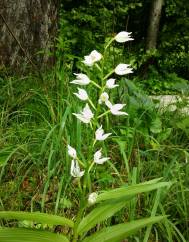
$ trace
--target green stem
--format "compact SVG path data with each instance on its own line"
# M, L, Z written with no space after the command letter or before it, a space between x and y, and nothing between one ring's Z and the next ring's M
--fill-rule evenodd
M101 89L101 87L95 82L91 80L91 83L98 88Z
M88 100L90 104L94 109L95 111L96 109L96 108L93 103L91 99L89 98Z
M77 242L78 241L78 237L77 228L81 220L84 213L85 207L81 205L83 205L83 202L81 202L80 208L77 216L76 219L73 230L73 238L72 242Z
M100 72L102 72L102 70L98 64L96 62L95 65Z
M110 110L107 110L107 111L97 117L97 119L98 119L104 116L110 112Z
M81 160L77 158L78 163L84 168L87 166L81 161Z
M96 163L93 161L90 166L88 170L88 173L90 173L90 171L94 165Z
M107 74L103 79L104 81L106 79L114 73L114 70L113 70Z
M105 50L109 47L114 40L114 38L112 38L107 44L105 47Z

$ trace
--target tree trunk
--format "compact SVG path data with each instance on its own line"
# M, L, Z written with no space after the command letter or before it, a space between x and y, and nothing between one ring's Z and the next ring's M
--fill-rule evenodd
M29 61L31 65L36 65L39 67L43 64L47 64L49 61L49 57L47 53L50 49L51 45L56 33L57 19L57 0L0 0L0 65L5 65L6 67L13 66L17 66L21 67L23 63L27 64ZM38 54L39 51L43 51L42 54Z
M155 49L157 44L157 38L159 29L159 25L161 14L163 4L163 0L153 0L152 5L150 17L150 20L147 35L146 49L148 50L151 49Z

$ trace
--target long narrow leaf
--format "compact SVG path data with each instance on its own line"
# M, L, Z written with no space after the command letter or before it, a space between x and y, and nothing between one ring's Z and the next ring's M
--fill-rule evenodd
M33 221L44 224L53 225L68 225L69 227L73 227L74 225L73 221L64 217L53 215L37 212L29 213L31 212L25 212L7 211L0 211L0 218L12 219L21 220L26 220Z
M97 224L103 221L112 216L122 208L125 206L126 202L127 201L116 201L114 202L104 203L94 209L85 217L82 220L78 226L77 231L78 234L81 234L89 230Z
M34 230L19 228L2 228L4 229L0 229L0 241L3 242L69 242L69 241L65 236L49 232L45 231Z
M161 221L164 217L162 216L158 216L156 217L152 217L138 220L123 224L116 225L108 227L84 239L82 242L120 242L124 239L131 235L135 234L138 230L148 225L156 223Z
M99 202L104 200L113 199L126 198L124 197L135 195L144 192L148 192L153 190L158 189L162 187L170 186L171 184L171 182L157 182L159 183L151 184L147 183L128 186L123 187L119 188L109 191L99 194L99 195L96 202Z

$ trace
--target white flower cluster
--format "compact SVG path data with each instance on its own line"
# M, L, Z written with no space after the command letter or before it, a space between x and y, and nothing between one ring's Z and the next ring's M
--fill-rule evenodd
M105 80L104 86L101 86L97 83L91 80L87 75L82 73L74 74L76 76L75 80L71 81L70 83L82 86L86 86L92 84L100 89L100 93L98 103L100 105L106 104L105 105L109 110L100 116L102 116L106 113L110 112L114 115L128 115L127 113L121 110L124 108L125 104L117 103L118 104L113 104L110 102L108 93L104 90L110 90L115 88L119 86L114 78L107 79L107 77L114 73L118 75L125 75L133 72L131 67L127 64L121 64L117 65L115 69L103 79ZM78 87L78 92L75 92L74 95L81 100L87 102L82 110L78 113L73 113L73 115L77 117L80 121L86 124L91 124L91 120L94 118L94 114L91 109L90 106L95 110L97 109L90 98L86 90ZM68 144L68 154L72 159L70 172L71 176L79 178L83 176L85 172L80 170L80 164L84 169L85 167L82 162L78 159L76 150ZM82 61L85 65L91 67L102 59L104 57L97 50L93 50L90 54L84 57L84 61ZM105 133L103 128L101 124L95 132L95 140L94 145L96 141L103 141L107 139L112 133ZM115 36L112 40L114 40L120 43L123 43L127 41L133 40L131 37L131 33L125 32L127 31L122 31ZM101 148L94 153L92 165L95 164L102 164L110 159L109 157L103 157L102 155ZM89 195L88 203L92 204L95 203L97 196L96 192Z

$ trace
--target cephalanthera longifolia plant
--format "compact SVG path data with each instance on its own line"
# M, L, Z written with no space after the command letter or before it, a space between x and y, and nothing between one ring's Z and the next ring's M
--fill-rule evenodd
M44 242L48 241L55 242L81 241L86 242L118 242L135 233L142 227L149 226L162 220L164 216L151 216L151 217L110 226L104 228L99 226L94 230L95 226L111 217L117 212L126 206L129 200L139 193L147 192L164 187L169 186L170 182L161 182L161 178L134 185L120 187L109 191L99 192L93 191L90 174L95 167L102 165L110 159L109 157L104 157L101 142L111 137L111 133L104 132L104 126L106 115L125 116L129 115L123 109L125 104L118 103L114 104L110 100L111 89L118 88L115 79L109 77L114 73L117 75L125 75L132 72L132 68L127 64L120 64L114 69L108 73L105 73L104 63L105 63L106 52L108 48L114 40L120 43L132 40L130 33L124 31L119 33L113 38L109 42L105 47L104 56L95 50L85 57L83 62L87 69L87 73L96 71L100 81L93 80L87 75L83 73L75 74L76 78L71 83L85 88L77 87L78 91L74 93L77 98L85 103L83 109L78 113L72 114L91 130L92 136L91 145L88 149L87 156L84 160L80 158L75 148L68 144L68 154L71 158L70 172L71 176L77 179L80 192L80 197L78 211L74 218L70 219L64 217L39 213L35 213L4 211L0 211L0 218L9 219L36 221L34 222L51 225L70 226L69 233L65 235L52 233L47 231L35 230L20 228L4 228L0 229L0 242L15 242L19 241L36 242ZM89 94L90 88L93 88L93 98Z

